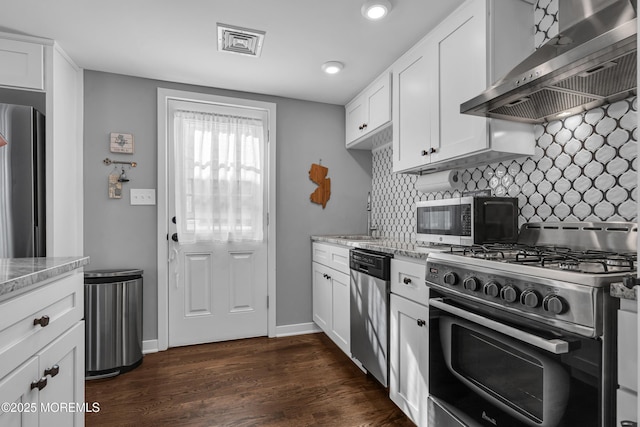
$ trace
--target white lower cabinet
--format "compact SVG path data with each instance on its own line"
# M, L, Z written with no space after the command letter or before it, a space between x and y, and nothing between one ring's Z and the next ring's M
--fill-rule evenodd
M75 273L51 281L34 290L0 303L0 391L0 427L39 426L61 426L78 427L84 425L84 372L85 365L83 307L83 282L81 273Z
M413 421L419 425L426 425L426 402L428 391L428 307L391 293L390 316L390 399Z
M312 281L313 320L347 355L351 356L350 347L350 278L348 261L349 248L321 243L313 243Z
M420 426L427 426L427 420L426 403L428 395L428 352L429 342L428 329L429 315L427 303L428 299L428 289L424 282L426 265L424 261L416 262L392 259L391 264L390 328L390 372L389 391L391 400L414 422Z
M622 299L620 309L618 312L618 344L617 361L618 371L618 389L616 393L617 426L623 426L622 421L627 421L638 422L638 370L637 366L638 360L638 323L636 301Z

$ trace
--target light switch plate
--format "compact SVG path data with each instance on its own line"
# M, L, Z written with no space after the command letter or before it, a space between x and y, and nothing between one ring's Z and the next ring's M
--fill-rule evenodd
M155 189L130 189L130 205L156 205L156 198Z

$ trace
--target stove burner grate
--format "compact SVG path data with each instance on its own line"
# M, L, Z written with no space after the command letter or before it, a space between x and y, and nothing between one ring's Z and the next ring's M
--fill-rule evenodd
M623 253L607 251L591 250L583 251L561 246L531 246L519 244L493 244L489 245L478 245L462 248L452 248L452 253L460 253L465 256L515 264L519 264L566 271L594 274L629 272L635 271L637 257L635 253Z

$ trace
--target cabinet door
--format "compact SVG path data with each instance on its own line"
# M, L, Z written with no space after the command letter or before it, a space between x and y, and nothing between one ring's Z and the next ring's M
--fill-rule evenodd
M359 138L364 134L365 130L363 126L366 120L366 105L363 97L358 97L346 106L345 113L346 113L345 122L345 131L346 143L347 145Z
M391 88L390 75L385 72L381 77L376 80L366 92L366 98L368 115L366 123L365 133L371 132L383 125L387 123L391 120Z
M450 16L433 34L436 51L438 90L438 96L431 98L437 102L436 108L439 116L439 126L432 128L432 142L437 151L432 155L431 162L446 160L487 148L489 143L486 118L460 114L460 104L481 93L487 85L487 0L474 0Z
M399 296L392 294L390 300L390 398L402 411L418 425L426 425L426 405L420 403L428 397L428 308Z
M72 402L80 404L84 402L84 324L82 320L42 350L39 354L39 365L40 369L39 376L47 378L47 386L40 391L40 402L43 407L48 408L40 413L40 426L84 426L84 411L78 410L61 410L59 405Z
M333 341L348 355L351 355L350 346L350 276L346 274L335 271L330 273L332 290L332 323L331 328Z
M398 172L423 165L429 162L429 151L432 145L433 103L431 99L435 95L434 58L429 51L429 39L423 39L393 65L393 104L392 108L393 122L393 171Z
M0 409L0 425L4 427L33 427L38 426L38 416L39 406L37 389L31 389L31 383L40 379L38 368L38 361L37 357L33 357L0 380L0 402L10 404L9 411L5 412Z
M8 40L0 39L0 73L0 85L26 88L40 90L44 90L44 46L34 43L12 40Z
M332 302L332 294L330 274L332 270L313 261L312 268L313 279L312 277L313 318L314 322L327 334L331 334Z

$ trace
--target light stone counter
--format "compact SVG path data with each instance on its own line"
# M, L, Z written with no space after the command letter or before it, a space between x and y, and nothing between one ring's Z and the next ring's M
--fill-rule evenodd
M36 288L43 284L44 281L61 275L89 264L89 257L44 257L42 258L0 258L0 301L6 300L23 293Z
M313 242L320 242L329 243L358 248L367 249L390 254L397 256L404 256L425 261L429 252L439 252L451 250L449 245L443 245L421 246L411 243L402 242L385 239L371 238L361 235L316 235L310 237Z
M622 282L617 283L612 283L610 288L610 292L611 296L623 299L635 300L637 299L636 290L635 288L630 289L624 286Z

